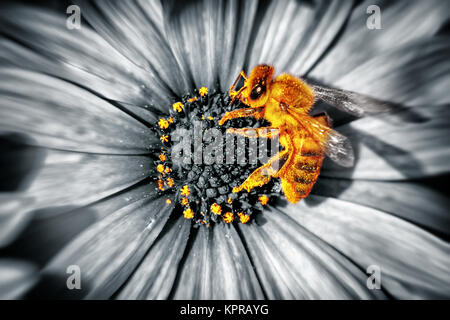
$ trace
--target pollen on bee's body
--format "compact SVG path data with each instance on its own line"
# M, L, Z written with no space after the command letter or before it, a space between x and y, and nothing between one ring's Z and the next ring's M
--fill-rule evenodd
M233 120L224 125L219 125L215 119L221 119L225 113L235 108L240 108L244 106L240 101L230 106L231 99L228 94L217 92L209 92L206 87L202 87L192 95L186 95L168 107L168 115L160 118L155 125L155 130L160 138L160 151L154 157L158 192L174 200L170 200L183 216L196 226L213 226L218 223L251 223L255 215L262 211L262 204L268 202L269 195L280 194L281 189L280 184L276 179L262 186L253 188L250 192L233 193L233 188L240 185L259 165L255 163L250 163L235 165L240 152L247 152L249 138L246 138L245 150L238 151L233 156L234 163L210 163L205 161L185 163L176 162L173 156L179 142L175 139L175 133L179 128L185 131L184 135L194 137L195 123L202 123L201 131L203 135L214 129L222 133L221 143L223 148L227 146L226 135L226 129L230 127L252 127L267 126L267 123L251 118L245 118ZM208 146L206 141L202 141L202 148ZM199 146L193 145L191 150L195 150Z

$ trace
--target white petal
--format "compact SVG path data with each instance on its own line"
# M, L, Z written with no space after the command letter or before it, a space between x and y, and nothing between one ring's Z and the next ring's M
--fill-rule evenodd
M1 193L0 194L0 247L8 246L24 229L30 220L32 216L28 211L32 210L33 199L30 197L23 196L12 193Z
M359 179L384 180L401 180L434 176L450 172L450 166L447 160L450 155L450 148L448 148L448 137L450 133L450 117L448 117L448 105L434 106L427 105L420 108L416 108L412 111L406 109L403 114L415 112L423 118L423 122L404 122L395 120L391 115L359 119L339 128L339 132L351 139L357 160L354 168L342 168L330 162L325 162L322 174L326 176Z
M127 282L125 283L117 297L119 299L147 299L151 300L158 299L167 299L169 295L177 275L178 267L185 251L186 244L188 243L191 225L191 221L186 219L181 215L172 223L169 222L166 226L167 230L163 230L158 238L152 246L139 266Z
M149 201L143 198L115 212L111 213L103 219L94 224L69 243L42 271L43 278L48 280L41 283L50 297L68 298L72 297L92 299L102 299L109 298L123 283L131 274L161 231L173 209L173 205L166 204L164 198ZM66 283L67 275L66 270L69 265L78 265L81 272L81 290L68 290Z
M143 154L148 152L151 143L156 141L157 137L144 125L114 106L87 91L69 83L56 78L37 73L14 68L2 68L0 72L0 78L9 80L0 82L0 132L15 132L24 133L34 140L36 145L60 149L99 153L128 154Z
M171 91L161 87L161 80L153 74L144 70L122 55L85 24L78 30L69 30L66 26L67 16L63 14L59 15L37 8L19 7L2 10L0 14L0 24L4 33L10 38L0 38L0 59L12 65L53 75L88 88L109 99L134 104L139 106L164 104L168 101L167 96ZM82 17L86 13L81 9ZM127 46L126 42L123 46Z
M309 204L303 201L295 205L286 207L285 210L293 219L324 240L355 262L365 271L370 265L378 265L381 269L381 288L388 291L393 297L402 299L429 298L449 297L450 274L448 267L450 263L450 245L408 222L377 210L340 200L329 198L324 198L311 195L309 199Z
M95 1L95 5L88 1L78 1L83 16L104 39L132 62L146 71L147 82L150 90L157 93L162 102L170 96L173 91L181 95L179 78L184 76L184 70L180 70L173 55L163 29L163 18L161 5L160 1ZM152 105L158 106L155 100Z
M448 197L420 184L411 182L398 182L392 181L388 182L378 181L353 180L339 179L329 179L321 176L314 187L313 193L322 196L331 197L363 205L383 211L412 222L419 225L446 235L450 235L450 215L448 211L450 204ZM309 197L304 200L308 203Z
M23 298L23 294L35 284L39 277L37 270L32 264L17 260L1 259L0 262L0 299L4 300L15 299L19 299Z
M381 292L370 292L366 286L366 276L344 256L300 226L293 220L283 213L276 210L266 211L258 224L238 225L244 238L257 274L266 294L269 299L343 299L356 298L363 299L384 297Z
M120 210L129 205L143 199L153 199L157 196L153 191L156 187L155 183L151 184L145 183L140 183L125 190L85 206L56 206L43 208L35 211L33 215L29 214L32 219L21 233L17 239L3 250L5 256L13 256L28 261L32 261L42 268L64 247L80 234L94 224L115 212ZM41 287L33 291L30 297L34 297L36 295L45 294L45 280Z
M206 0L198 2L182 4L183 3L163 1L167 34L177 60L183 70L187 71L189 77L186 81L187 90L193 86L197 88L203 86L214 87L219 78L222 90L227 90L233 79L242 69L258 4L256 1L214 1Z
M218 300L229 299L263 299L263 294L259 284L238 234L233 226L225 226L222 224L210 228L200 227L193 241L192 247L188 249L186 261L182 265L178 279L171 295L175 299L214 299Z
M349 16L353 3L352 1L317 1L313 2L285 1L272 1L268 7L259 28L252 48L250 52L250 66L263 63L273 64L278 72L289 72L299 75L305 74L324 53L334 39Z
M411 106L421 106L427 104L436 105L450 103L450 98L448 94L448 88L450 84L450 63L448 59L450 52L450 44L447 37L437 37L426 41L419 41L397 48L366 61L356 68L344 75L332 84L340 88L354 91L374 97L380 100Z
M360 65L373 58L393 49L403 46L408 43L429 38L442 28L448 20L450 13L449 2L437 0L425 1L416 0L404 2L400 1L378 1L366 0L358 5L353 11L350 20L338 42L311 73L311 77L330 83L333 83ZM381 30L371 30L366 27L366 21L372 14L367 14L367 8L376 3L381 9ZM383 63L377 66L383 68Z
M34 171L24 178L23 190L18 190L16 195L11 194L10 201L16 200L16 206L7 210L4 206L5 214L13 218L14 208L21 210L17 212L18 216L22 210L31 215L33 211L50 207L83 206L108 196L124 189L147 177L153 164L149 157L139 156L117 156L86 154L51 150L47 150L41 163L36 163ZM27 221L30 217L23 216Z

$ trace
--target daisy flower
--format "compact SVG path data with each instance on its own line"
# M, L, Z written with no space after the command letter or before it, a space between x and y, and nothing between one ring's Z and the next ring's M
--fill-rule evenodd
M4 2L0 11L0 138L2 170L0 216L0 298L127 299L369 299L450 298L449 198L443 186L449 175L450 44L448 30L450 3L446 1L143 1L77 1L81 28L68 28L67 5L51 3L40 6ZM321 173L309 197L295 204L287 204L277 179L250 192L231 192L259 165L255 164L175 163L176 129L192 133L197 123L202 123L202 132L227 129L218 125L219 118L230 109L228 89L238 74L262 63L273 65L278 73L290 73L326 87L344 89L383 101L395 110L389 114L356 118L317 100L313 112L326 111L334 121L334 129L350 139L357 157L353 168L342 168L325 159ZM377 5L381 10L381 29L367 28L368 6ZM261 119L235 119L230 126L261 126ZM372 270L379 270L379 287L371 287ZM71 282L77 269L80 277L78 285Z

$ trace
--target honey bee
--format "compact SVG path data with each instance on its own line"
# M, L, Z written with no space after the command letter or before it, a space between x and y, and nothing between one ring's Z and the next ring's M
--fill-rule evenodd
M257 65L247 78L243 70L230 87L229 94L232 99L231 104L238 100L250 107L234 110L226 113L219 121L219 125L223 125L227 120L243 117L263 118L271 123L271 127L249 128L227 128L227 133L238 134L250 138L264 138L271 139L278 136L279 142L283 149L278 153L270 158L268 162L254 171L240 186L233 188L233 192L239 192L244 189L248 191L257 186L261 186L269 182L271 177L280 178L282 189L288 201L295 203L309 194L318 177L325 155L338 164L345 167L351 167L354 163L354 154L351 144L347 138L331 128L331 121L326 113L313 116L309 114L316 98L320 99L333 106L356 116L387 111L387 106L376 100L355 93L318 86L311 86L302 80L290 74L282 74L274 78L274 67L269 65ZM235 90L236 85L242 76L245 84L239 90Z

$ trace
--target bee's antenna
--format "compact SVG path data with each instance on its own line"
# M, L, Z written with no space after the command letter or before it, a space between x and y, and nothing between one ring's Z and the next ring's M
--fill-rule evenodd
M234 89L236 85L242 76L246 81L247 79L247 78L244 72L242 70L233 83L230 87L229 92L230 96L234 97L232 99L232 100L229 105L231 106L235 101L238 97L239 99L241 95L241 93L246 87L244 82L244 86L236 92Z
M247 87L243 87L237 91L233 97L229 105L231 106L236 100L236 99L240 99L242 91Z

